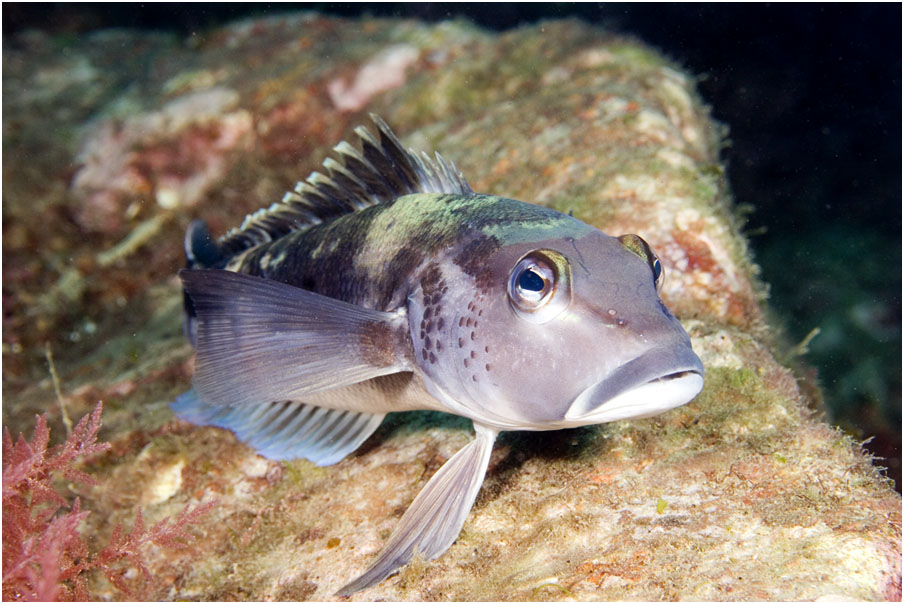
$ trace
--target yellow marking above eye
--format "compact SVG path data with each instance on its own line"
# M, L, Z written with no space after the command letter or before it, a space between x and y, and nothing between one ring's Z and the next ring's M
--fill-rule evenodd
M661 262L658 257L646 241L637 235L633 234L626 234L618 237L618 239L626 249L639 257L647 263L652 273L655 289L660 292L664 281L665 272Z
M519 316L533 323L544 323L551 320L569 306L571 301L571 276L570 265L564 256L552 250L534 250L521 258L510 273L508 288L508 295L512 307Z

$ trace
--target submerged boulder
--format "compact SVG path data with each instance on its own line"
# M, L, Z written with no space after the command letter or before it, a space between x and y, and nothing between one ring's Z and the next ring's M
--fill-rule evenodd
M131 524L138 508L149 521L172 515L187 504L216 499L216 508L192 528L199 540L192 551L154 553L147 566L160 579L146 596L171 599L324 600L365 568L430 475L471 437L469 422L430 411L392 415L360 451L332 467L266 461L225 431L176 421L167 404L190 384L191 350L180 333L182 237L190 218L203 217L221 234L307 176L371 111L382 116L410 148L439 152L456 163L475 190L541 204L572 214L610 234L638 233L658 252L667 273L661 296L686 327L707 370L705 389L692 403L654 418L551 433L505 433L496 445L484 485L459 538L437 561L415 560L397 574L351 599L426 600L699 600L901 599L901 501L859 445L822 420L816 389L800 387L782 357L764 309L766 295L738 224L718 155L725 133L695 93L693 78L641 43L573 21L553 21L494 35L464 23L331 18L301 14L239 22L183 40L118 30L62 41L30 33L4 52L4 424L25 432L35 411L61 419L43 343L49 340L67 412L76 417L105 400L105 437L114 452L86 468L100 483L83 493L87 534L103 538L117 521ZM111 589L97 578L96 598Z

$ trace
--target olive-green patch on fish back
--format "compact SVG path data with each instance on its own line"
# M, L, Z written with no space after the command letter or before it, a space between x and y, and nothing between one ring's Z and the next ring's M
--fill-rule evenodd
M403 303L408 291L407 284L430 257L444 249L481 234L477 227L482 207L495 198L471 195L418 194L405 196L393 201L364 209L257 246L234 258L227 267L233 270L283 282L330 297L369 308L391 310Z
M455 166L437 153L434 158L407 150L381 118L372 113L371 117L378 129L379 139L364 127L355 128L355 132L360 140L360 151L345 141L333 148L342 162L329 158L323 162L326 174L315 172L284 196L283 200L246 217L242 225L223 236L217 243L221 254L227 258L260 244L277 240L289 234L376 205L389 202L401 196L416 193L449 193L468 195L473 193L469 185Z
M465 271L474 275L480 262L503 242L517 240L507 229L519 229L519 237L546 239L550 230L563 227L562 220L573 230L577 221L548 209L505 198L487 195L425 194L401 196L394 201L342 217L328 224L317 225L300 235L275 242L270 246L284 258L268 275L326 295L371 308L389 310L403 303L410 288L404 287L433 259L454 249L469 248L475 253L464 263Z
M473 277L478 288L484 289L486 285L483 281L487 275L486 259L502 245L508 245L532 241L541 241L560 237L567 238L581 235L592 230L592 228L571 217L550 209L510 199L486 196L478 196L484 199L485 203L480 209L482 215L479 222L479 235L471 238L454 257L454 263L467 274Z

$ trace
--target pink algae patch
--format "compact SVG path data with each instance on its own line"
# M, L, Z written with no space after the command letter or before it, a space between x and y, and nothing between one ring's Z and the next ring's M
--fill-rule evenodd
M684 270L691 276L695 300L703 301L710 314L722 318L735 325L747 325L751 319L760 315L752 289L746 281L740 282L727 272L730 268L722 265L713 253L709 243L690 230L676 230L673 234L674 241L682 249L687 264Z
M380 52L362 66L350 82L343 77L339 77L329 82L327 89L331 100L338 111L358 111L369 103L374 96L402 85L406 82L406 71L409 66L416 62L419 56L419 50L409 45L399 43Z
M128 118L103 120L88 134L77 157L80 166L71 183L71 191L80 202L75 215L79 225L90 231L117 230L125 220L129 201L146 201L150 196L163 208L196 204L214 184L223 178L230 165L228 153L248 147L253 126L250 114L242 110L232 111L239 99L236 92L221 88L213 88L178 97L158 111L144 113Z

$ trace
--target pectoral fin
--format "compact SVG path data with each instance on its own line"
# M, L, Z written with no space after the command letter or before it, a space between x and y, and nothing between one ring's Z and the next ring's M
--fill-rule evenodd
M476 438L450 458L429 480L402 517L397 527L382 550L364 573L338 591L336 595L345 596L378 583L409 561L416 551L428 559L436 558L447 550L458 536L483 481L497 432L489 428L475 424Z
M180 270L180 275L197 317L196 369L193 384L200 399L209 404L229 407L267 403L271 401L301 400L307 394L343 386L407 369L402 338L408 336L404 312L390 313L363 308L272 280L224 270Z

